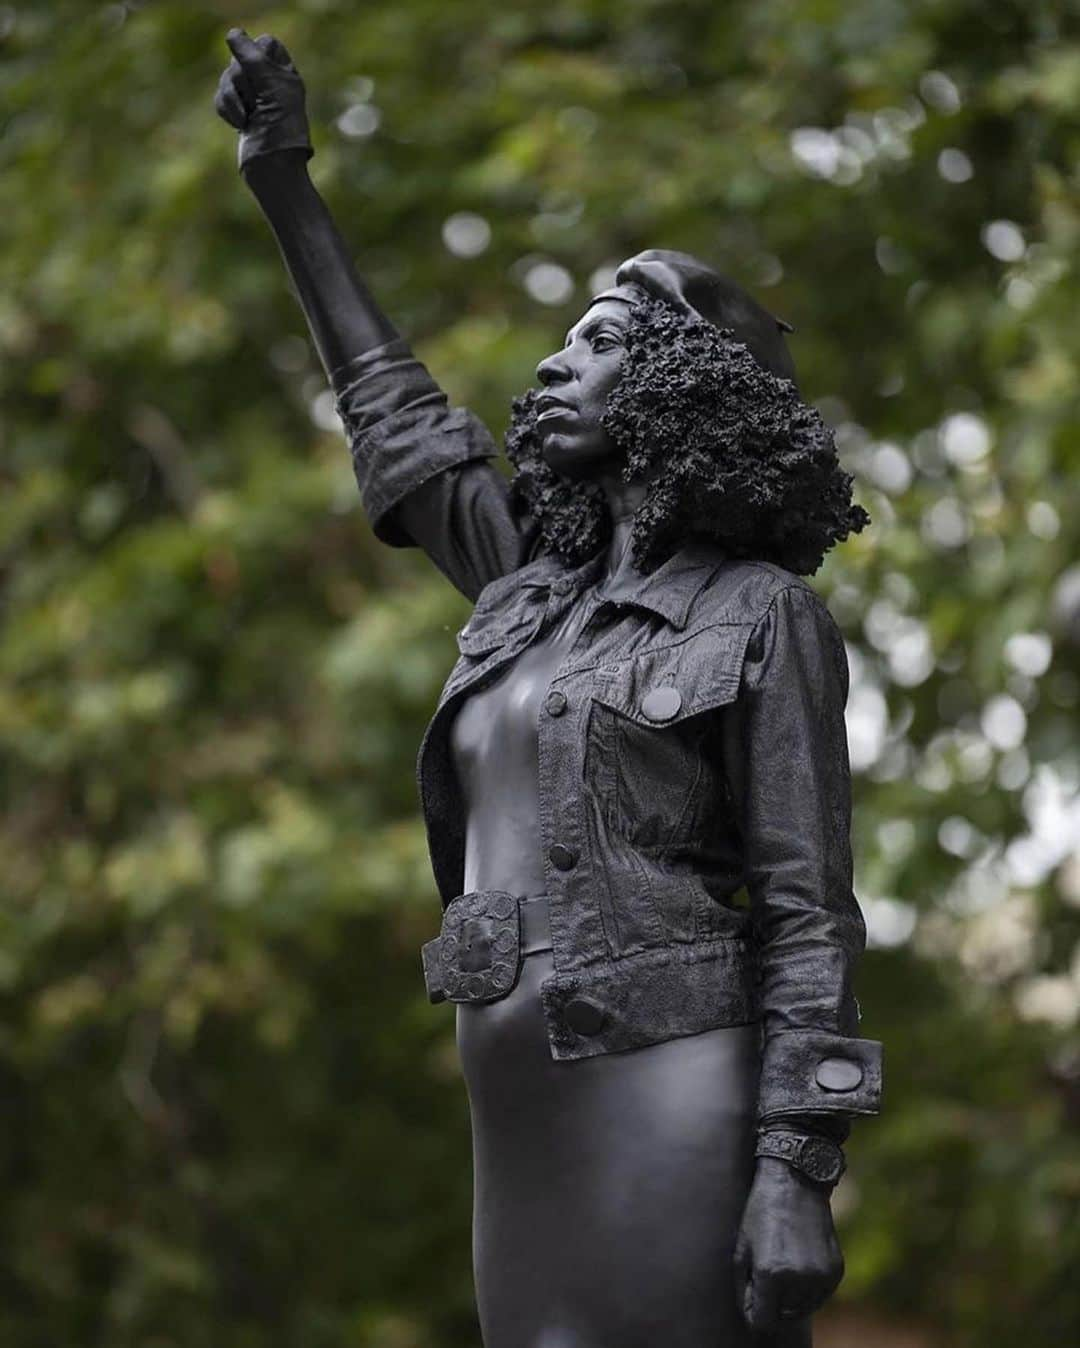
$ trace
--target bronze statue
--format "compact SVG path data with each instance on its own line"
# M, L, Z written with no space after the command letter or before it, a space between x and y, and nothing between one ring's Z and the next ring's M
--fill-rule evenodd
M516 471L510 482L491 465L496 446L473 414L453 408L368 291L305 169L311 152L301 79L281 42L232 30L216 108L239 132L240 168L275 232L345 424L363 502L376 535L392 546L419 546L475 606L420 752L420 791L444 919L421 956L430 999L453 1001L474 1132L474 1279L485 1348L733 1348L810 1343L810 1316L837 1288L844 1266L829 1207L852 1117L879 1111L882 1045L860 1037L852 977L866 929L851 888L850 785L843 714L848 676L842 639L825 606L805 581L829 547L866 524L820 415L800 399L782 323L705 262L667 249L631 257L536 371L540 386L517 399L505 446Z

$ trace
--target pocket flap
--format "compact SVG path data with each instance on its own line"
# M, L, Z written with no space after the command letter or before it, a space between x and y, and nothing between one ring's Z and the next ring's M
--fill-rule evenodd
M503 644L505 640L505 628L489 614L478 616L475 612L456 635L457 645L461 654L472 657L489 653Z
M745 650L752 628L748 625L726 625L709 629L679 644L645 652L607 671L598 671L594 699L642 725L656 727L673 724L735 700L739 691Z
M521 638L522 634L538 623L543 615L543 603L537 603L531 592L523 591L507 597L498 592L482 595L468 620L456 635L459 652L469 657L482 656Z

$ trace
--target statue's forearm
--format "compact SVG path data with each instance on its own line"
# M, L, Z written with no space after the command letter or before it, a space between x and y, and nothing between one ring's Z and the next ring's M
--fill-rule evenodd
M244 170L244 180L257 199L272 228L322 362L328 375L363 353L400 335L392 322L380 308L354 267L350 253L326 206L308 175L305 154L297 149L256 157Z

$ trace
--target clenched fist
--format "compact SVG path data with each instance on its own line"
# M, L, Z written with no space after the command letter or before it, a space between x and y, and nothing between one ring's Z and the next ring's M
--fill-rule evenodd
M215 99L215 108L221 117L240 132L238 159L241 170L255 157L289 149L303 149L309 158L313 153L305 108L304 84L285 46L273 36L264 34L253 40L241 28L232 28L225 40L234 57L222 74Z
M737 1298L749 1327L761 1333L776 1329L785 1320L804 1319L823 1304L837 1288L844 1274L844 1262L833 1224L828 1197L796 1174L783 1160L763 1158L759 1161L738 1234L734 1256Z

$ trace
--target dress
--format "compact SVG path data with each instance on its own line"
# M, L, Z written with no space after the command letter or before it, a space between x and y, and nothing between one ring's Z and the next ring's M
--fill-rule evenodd
M485 1348L737 1348L770 1344L810 1344L808 1320L785 1326L782 1338L751 1334L736 1304L732 1252L753 1173L759 1061L759 1026L727 1026L653 1045L576 1061L553 1060L541 1015L539 985L553 970L550 950L526 955L517 984L506 997L484 1004L457 1004L457 1039L472 1115L474 1182L473 1255L476 1295ZM506 760L534 756L539 699L580 626L581 616L572 612L496 680L466 701L452 730L455 761L474 815L483 815L486 792L495 793L495 808L507 809ZM467 856L468 889L490 882L478 837ZM517 818L529 818L528 798Z

